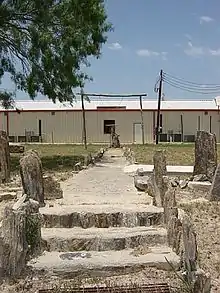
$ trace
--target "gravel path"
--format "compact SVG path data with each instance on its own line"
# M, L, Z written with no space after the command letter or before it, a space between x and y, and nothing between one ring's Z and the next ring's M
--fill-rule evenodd
M109 149L104 155L101 163L98 163L93 167L83 171L64 182L61 186L64 192L64 197L61 201L62 204L69 205L83 205L87 204L92 205L96 204L100 205L105 204L147 204L151 203L151 198L143 193L138 193L134 186L132 177L124 173L124 168L128 163L124 157L121 149Z

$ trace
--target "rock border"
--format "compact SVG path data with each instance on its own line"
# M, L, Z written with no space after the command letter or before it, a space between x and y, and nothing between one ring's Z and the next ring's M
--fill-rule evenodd
M108 149L107 146L106 148L102 148L96 153L92 156L91 153L87 154L84 158L84 162L80 161L75 164L74 167L74 171L78 173L78 172L82 171L82 170L92 166L97 162L100 162L104 154Z
M124 146L123 148L122 146L123 154L123 155L130 164L135 164L137 163L136 160L134 152L131 150L131 148Z

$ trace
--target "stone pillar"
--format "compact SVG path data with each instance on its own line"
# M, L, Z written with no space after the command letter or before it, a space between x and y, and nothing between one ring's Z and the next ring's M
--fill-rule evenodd
M187 274L186 276L188 284L193 284L195 280L195 274L197 270L197 256L198 258L197 245L196 234L194 230L193 226L188 216L185 214L182 220L182 230L184 257L184 264L185 270Z
M210 182L213 179L217 165L217 147L216 138L215 134L209 133L205 131L198 131L196 140L195 145L195 158L194 171L194 175L198 175L202 174L206 175L207 178Z
M161 176L166 176L167 174L166 157L165 150L156 150L153 157L154 169L154 173L156 178L161 178Z
M44 200L44 191L43 180L42 163L36 151L30 150L29 152L28 150L20 160L20 171L22 182L24 193L34 200L39 202L40 206L44 206L45 205Z
M215 174L213 179L211 188L210 193L210 200L213 201L220 201L220 164L219 164L216 169Z
M154 204L157 206L163 206L164 199L165 193L167 190L167 183L164 179L164 175L165 177L167 174L166 162L166 158L165 151L163 150L157 150L154 154L153 158L154 166L153 174L154 190Z
M41 218L39 212L39 203L28 198L26 194L18 200L12 208L6 208L2 224L2 231L0 239L0 277L19 277L24 269L29 256L31 255L35 256L39 254L41 250Z
M7 135L5 131L0 131L0 167L1 179L1 183L5 183L10 182L10 158L9 143Z

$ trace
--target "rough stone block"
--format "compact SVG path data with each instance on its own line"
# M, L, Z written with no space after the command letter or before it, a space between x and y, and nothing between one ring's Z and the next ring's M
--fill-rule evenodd
M220 201L220 164L219 164L216 169L212 184L210 192L210 200L216 201Z
M195 145L195 154L194 175L198 175L202 174L207 176L208 180L212 181L217 165L217 150L216 135L205 131L198 131L196 140Z
M51 176L45 176L43 177L44 191L44 199L48 199L46 200L53 199L58 199L63 198L63 191L60 186L60 183Z
M45 205L44 200L44 189L43 182L42 163L36 151L30 150L29 152L28 150L20 160L20 170L22 182L24 193L34 200L38 201L41 207Z
M138 191L147 191L148 187L148 185L149 177L147 176L136 176L138 175L134 176L134 184Z

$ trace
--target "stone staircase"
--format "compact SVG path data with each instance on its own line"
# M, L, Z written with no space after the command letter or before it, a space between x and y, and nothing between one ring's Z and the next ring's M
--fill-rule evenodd
M163 219L163 209L147 204L136 202L129 203L129 192L125 195L124 204L123 201L116 203L116 198L111 204L111 192L109 192L108 202L97 204L96 197L94 197L94 204L91 204L91 198L88 199L89 204L69 204L69 198L67 199L68 204L58 205L51 207L47 206L41 209L43 220L42 237L45 252L37 258L30 261L29 265L38 273L45 272L50 275L57 276L64 278L71 278L85 274L92 277L103 276L109 276L117 274L125 274L148 267L152 267L165 270L172 270L167 260L177 269L179 266L179 258L167 245L167 231L162 227ZM112 161L112 156L109 165L103 165L101 172L108 172L111 168L111 174L117 175L117 182L119 182L119 173L122 173L123 178L128 186L133 200L135 192L138 199L138 194L133 186L133 179L127 175L123 174L122 167L119 172L120 164L126 164L120 156L122 163L119 164L118 160ZM89 172L99 172L98 166L86 171L91 175ZM72 190L72 195L71 199L73 202L74 191ZM106 162L109 157L105 157ZM84 176L80 174L76 176ZM118 186L114 186L114 190ZM100 192L98 196L100 199ZM76 194L79 195L77 190Z

